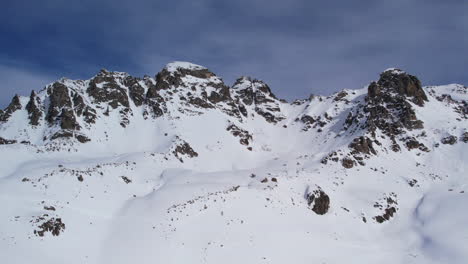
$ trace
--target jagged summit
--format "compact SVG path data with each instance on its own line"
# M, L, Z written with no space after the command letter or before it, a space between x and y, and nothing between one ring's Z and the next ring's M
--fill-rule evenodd
M398 69L388 69L380 74L380 79L376 82L372 82L369 86L369 97L373 98L378 97L390 97L389 93L396 93L399 95L407 97L412 97L411 101L420 106L423 106L425 101L427 101L427 97L418 78L403 71Z

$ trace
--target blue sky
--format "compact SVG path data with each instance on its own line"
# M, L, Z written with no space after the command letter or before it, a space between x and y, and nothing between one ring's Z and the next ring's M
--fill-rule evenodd
M91 0L74 1L54 0L29 1L19 0L3 3L0 12L0 107L5 107L15 93L26 95L33 89L39 90L46 84L63 76L79 79L86 79L92 76L101 68L128 72L136 76L155 75L168 62L176 60L189 61L206 66L230 84L242 74L265 80L278 96L285 99L304 98L311 94L328 94L344 88L359 88L378 78L379 73L389 67L398 67L418 76L426 85L452 83L468 84L468 2L461 0L404 0L314 1L238 0L234 1L208 0L153 1Z

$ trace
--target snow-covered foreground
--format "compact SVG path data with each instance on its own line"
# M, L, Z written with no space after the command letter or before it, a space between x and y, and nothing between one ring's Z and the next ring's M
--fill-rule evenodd
M467 88L457 85L424 88L427 97L422 104L416 100L419 95L409 92L401 98L389 90L390 99L381 102L367 94L368 88L342 92L329 97L318 96L289 104L275 98L262 82L242 77L229 91L229 99L207 99L213 91L220 91L219 80L203 67L187 63L173 63L166 67L170 77L160 77L145 81L153 84L175 77L170 86L159 90L162 115L146 118L149 101L139 106L132 101L128 105L132 115L122 116L123 103L110 112L105 100L98 103L79 86L87 87L89 81L61 80L70 86L69 98L81 93L86 103L94 109L97 121L87 124L78 114L75 100L72 106L55 102L53 92L42 91L38 94L43 110L39 124L30 126L31 111L27 111L28 98L19 98L20 105L0 126L0 161L0 259L5 263L390 263L468 263L468 155L466 110ZM70 131L64 122L70 118L63 113L51 122L45 120L51 115L50 104L55 108L71 109L78 124L70 137L51 139L51 134ZM373 117L371 108L379 103L390 111ZM398 79L407 74L393 69L385 72ZM189 99L196 93L212 106ZM423 128L408 122L404 114L409 112L411 122L423 121ZM86 136L90 141L78 143L77 134ZM380 90L390 89L381 76ZM141 82L147 97L150 89ZM353 146L358 137L365 140ZM130 88L124 92L132 99Z

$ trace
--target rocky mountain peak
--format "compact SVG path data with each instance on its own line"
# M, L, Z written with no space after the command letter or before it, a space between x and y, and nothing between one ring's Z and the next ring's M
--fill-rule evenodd
M17 95L15 95L12 100L8 106L5 110L0 112L0 122L4 122L8 121L12 114L18 110L20 110L22 107L19 96Z
M173 62L166 65L161 72L156 75L157 86L159 90L171 88L169 87L174 86L176 87L181 86L187 86L187 82L190 82L191 78L206 80L213 78L213 82L219 81L223 82L213 73L206 68L205 67L187 62Z
M39 120L42 118L43 114L43 109L42 104L40 98L38 98L36 92L32 90L28 104L26 106L26 110L28 111L28 115L30 122L31 125L35 126L39 125Z
M424 122L418 117L412 104L413 103L418 107L423 107L425 102L429 100L421 86L421 82L416 77L401 70L392 68L387 70L380 74L380 79L376 82L371 82L368 87L368 92L363 104L360 104L350 112L345 122L346 123L345 130L354 127L354 131L358 128L362 129L371 137L364 140L356 140L356 144L351 144L351 149L357 149L356 146L361 146L364 141L368 146L374 142L380 144L377 139L379 134L383 134L390 139L391 149L396 152L401 151L400 142L409 149L418 148L423 151L428 151L427 147L412 137L410 131L415 130L420 130L424 128Z
M416 77L405 72L399 69L393 68L386 70L380 74L380 79L376 82L370 84L368 94L370 98L380 97L384 97L393 96L387 93L395 93L399 95L409 97L412 102L420 106L424 106L424 102L428 100L426 94L422 88L420 80Z

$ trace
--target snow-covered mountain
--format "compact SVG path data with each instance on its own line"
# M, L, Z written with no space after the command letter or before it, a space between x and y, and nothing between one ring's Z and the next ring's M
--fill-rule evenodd
M3 206L0 212L0 259L5 263L371 263L468 263L468 88L458 84L422 87L418 78L398 69L388 69L381 74L378 80L359 90L345 90L330 96L314 96L289 103L276 97L265 82L248 77L241 77L230 87L205 67L185 62L169 63L156 77L137 78L126 73L103 70L89 80L61 79L26 97L15 96L9 106L0 113L0 200Z

